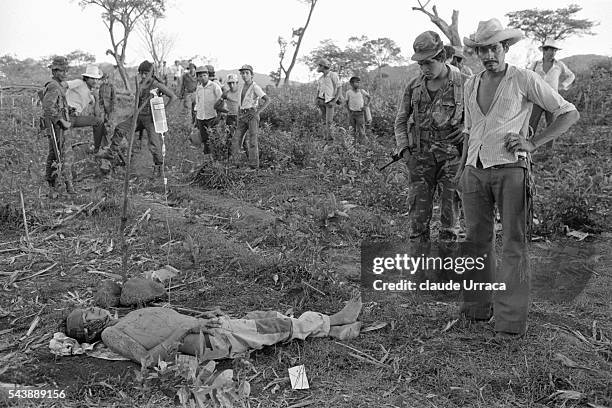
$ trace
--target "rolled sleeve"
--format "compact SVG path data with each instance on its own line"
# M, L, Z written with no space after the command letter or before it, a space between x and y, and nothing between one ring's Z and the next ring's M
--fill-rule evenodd
M408 146L408 130L409 124L408 120L412 112L411 104L412 92L410 84L406 88L400 102L394 125L394 130L397 148L402 148Z
M561 86L563 90L567 90L572 83L573 83L575 79L575 75L567 66L567 65L562 62L560 62L562 70L562 75L566 76L566 78L561 84Z
M575 106L566 100L557 92L551 87L538 75L534 73L527 82L527 88L526 92L529 100L543 108L546 111L552 113L554 117L576 110Z

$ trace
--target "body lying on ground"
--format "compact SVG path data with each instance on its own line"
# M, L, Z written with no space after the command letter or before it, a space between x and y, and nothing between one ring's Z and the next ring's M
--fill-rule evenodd
M357 297L350 300L340 312L330 316L315 312L305 312L298 318L287 317L277 312L251 312L242 319L233 319L218 312L207 312L201 319L181 314L172 309L160 307L149 307L133 311L118 320L113 319L107 310L95 307L84 309L76 309L69 314L66 320L66 334L80 342L92 342L100 339L113 351L135 362L148 366L156 364L160 360L171 360L176 352L198 356L206 360L214 360L234 357L249 350L255 350L282 342L310 337L332 337L343 340L358 337L362 322L356 322L361 309L361 299Z

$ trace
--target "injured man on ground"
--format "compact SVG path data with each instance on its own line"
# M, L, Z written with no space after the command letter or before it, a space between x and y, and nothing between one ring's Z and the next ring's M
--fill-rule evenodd
M342 340L354 338L359 335L361 324L357 319L362 307L360 296L354 296L340 312L329 316L321 313L307 311L298 318L292 318L273 311L264 312L258 311L249 313L242 319L233 319L218 312L208 312L200 318L181 314L170 308L158 307L149 307L136 310L117 320L112 318L107 310L95 307L75 309L66 317L66 334L80 342L92 343L100 339L113 351L135 362L148 366L157 364L158 360L171 360L176 352L197 356L201 356L205 360L214 360L234 357L249 350L257 350L267 346L296 339L304 340L308 337L331 337Z

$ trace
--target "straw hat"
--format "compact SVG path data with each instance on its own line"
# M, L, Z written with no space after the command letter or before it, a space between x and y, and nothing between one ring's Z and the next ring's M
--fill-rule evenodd
M83 76L98 79L102 78L103 74L102 73L96 65L88 65L86 69L86 72L81 75Z
M464 37L464 44L469 47L472 48L494 44L498 42L507 41L508 45L512 45L523 39L523 33L521 30L509 28L504 28L498 19L494 18L486 21L480 21L476 32L468 37Z

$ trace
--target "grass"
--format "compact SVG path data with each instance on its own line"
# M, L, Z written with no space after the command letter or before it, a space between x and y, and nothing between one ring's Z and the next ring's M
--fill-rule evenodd
M352 351L330 339L312 339L273 346L250 354L250 407L314 406L319 407L537 407L608 406L612 404L610 293L611 277L610 233L604 196L609 190L609 142L598 142L608 129L586 125L574 129L554 150L539 157L542 184L539 193L542 217L551 220L541 232L548 241L530 251L532 258L545 255L548 247L557 246L567 253L585 251L596 256L585 290L571 301L555 302L535 296L526 338L502 347L491 342L493 327L488 323L476 324L460 320L444 330L457 316L457 304L402 296L368 297L361 318L365 326L382 321L388 325L346 343L380 363L355 358ZM264 170L254 174L224 167L203 171L199 164L203 153L188 146L188 127L180 125L180 112L169 112L171 132L168 136L169 209L164 206L162 181L148 177L147 156L143 153L132 180L128 231L149 207L150 218L139 223L129 238L128 274L132 276L170 264L182 272L172 284L187 284L170 291L171 304L200 311L217 305L236 318L253 309L292 310L297 315L309 309L333 314L359 285L359 243L366 238L405 241L408 230L405 197L405 170L396 164L384 175L375 169L386 161L388 140L372 138L365 146L353 146L348 135L346 148L324 146L316 130L265 128L261 139ZM121 204L121 170L110 180L94 179L95 167L83 148L78 153L81 196L57 201L47 200L42 176L47 141L36 137L30 128L0 121L0 131L10 136L2 148L3 157L0 210L0 285L0 381L67 390L67 401L45 401L56 406L90 406L157 407L174 406L174 384L168 379L138 381L138 367L132 363L103 361L80 356L55 358L46 347L64 316L75 306L90 304L94 288L104 277L98 272L121 273L118 227ZM568 225L562 211L552 211L562 203L569 209L575 200L553 201L561 183L569 186L563 191L590 202L589 224L571 224L572 229L587 225L594 235L581 242L559 235L559 225ZM286 380L288 367L305 364L311 390L293 391ZM103 199L107 199L97 212L82 214L54 229L52 225L78 206ZM25 240L18 190L24 192L31 246ZM577 189L583 176L593 178L592 188ZM219 366L241 372L236 361L223 361ZM223 133L215 134L215 146L224 146ZM603 144L588 145L572 146L576 140ZM559 390L575 391L573 400ZM37 315L40 322L26 335ZM564 356L583 368L570 367ZM40 401L21 402L25 406L36 406ZM31 276L55 264L43 275ZM579 164L565 158L580 156Z

